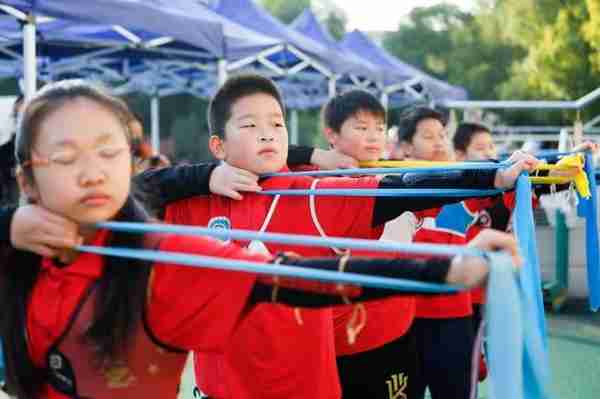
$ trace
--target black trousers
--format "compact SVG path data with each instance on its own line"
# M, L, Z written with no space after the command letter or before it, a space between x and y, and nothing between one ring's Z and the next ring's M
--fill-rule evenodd
M468 399L470 394L472 355L475 335L472 316L463 318L441 319L416 319L413 325L417 339L417 344L420 362L419 379L416 385L416 398L423 398L428 386L432 399Z
M356 354L345 356L338 356L337 361L343 399L410 399L415 398L415 383L418 378L419 364L416 342L416 337L412 326L405 335L376 349Z

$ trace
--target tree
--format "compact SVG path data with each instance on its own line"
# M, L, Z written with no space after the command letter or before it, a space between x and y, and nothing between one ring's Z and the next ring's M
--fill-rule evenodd
M481 15L473 15L463 11L454 5L443 4L425 8L415 8L410 14L407 22L401 23L397 31L386 34L383 43L384 47L403 61L448 82L465 87L472 98L485 99L498 99L497 85L509 77L513 60L524 57L525 51L516 44L504 42L500 38L504 27L498 20L486 18L496 10L481 10Z
M292 1L286 0L261 0L263 7L269 11L273 15L286 24L291 22L307 8L310 8L311 2L310 0L296 0Z
M576 0L566 0L562 1L546 1L545 13L540 13L533 22L537 27L534 34L528 35L527 56L512 66L512 77L501 85L501 96L508 97L558 99L576 99L596 88L600 77L600 71L595 65L597 61L594 51L596 28L592 26L593 21L589 12L589 4ZM548 120L566 122L572 121L574 116L572 112L564 112L544 118ZM584 111L591 116L600 112L600 107L595 106ZM541 7L535 6L535 10L539 12Z
M346 32L347 19L345 15L341 13L337 13L332 11L328 13L326 19L325 17L324 23L330 33L334 39L339 40L343 37Z
M600 73L600 0L587 0L586 2L589 18L587 22L583 24L582 31L583 35L586 40L593 49L594 50L590 55L590 61L595 71Z

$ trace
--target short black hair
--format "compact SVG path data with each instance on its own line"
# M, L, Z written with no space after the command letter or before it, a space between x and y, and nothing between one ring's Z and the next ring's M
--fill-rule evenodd
M386 110L379 100L375 96L368 92L363 90L354 89L331 98L324 106L322 112L322 121L324 128L329 128L336 132L339 132L344 122L361 111L370 113L386 121Z
M406 110L401 114L398 127L398 141L410 143L412 140L416 132L417 126L420 122L426 119L434 119L439 121L445 127L447 123L447 117L442 113L432 108L421 106L413 107Z
M225 126L231 115L231 109L234 103L241 98L259 93L271 96L278 102L285 118L285 108L282 97L277 87L273 81L267 78L257 74L241 74L229 78L218 90L211 100L208 107L207 116L210 134L225 138Z
M476 123L461 123L458 127L454 135L453 140L453 145L455 150L466 151L474 135L481 132L491 133L490 129L486 126L482 124Z

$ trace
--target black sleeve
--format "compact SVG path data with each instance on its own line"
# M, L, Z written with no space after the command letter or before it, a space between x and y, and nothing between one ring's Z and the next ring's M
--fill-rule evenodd
M424 282L435 283L444 283L450 267L450 260L445 258L434 258L427 260L400 259L358 258L349 258L344 271L365 275L407 279ZM343 297L329 293L305 292L300 285L296 288L277 287L277 302L292 306L309 307L322 307L345 304ZM339 258L307 258L283 257L282 264L291 265L321 270L337 271L339 266ZM351 298L353 302L377 299L397 295L409 295L417 293L410 291L401 291L366 287L362 287L360 296ZM251 295L251 302L271 302L274 286L262 282L256 284Z
M287 165L292 167L294 166L307 165L311 164L311 159L314 151L313 147L293 145L289 146L288 154Z
M494 189L496 170L486 170L443 171L432 173L407 173L385 176L380 182L378 187L383 189L398 188L453 188L476 189ZM402 198L398 197L376 197L372 226L378 226L397 217L406 211L417 211L439 207L448 204L463 201L466 197L433 197L425 195L421 197Z
M0 245L10 245L10 230L11 224L16 208L0 208Z
M16 165L15 152L15 135L8 142L0 146L0 169L5 170L10 170L14 169Z
M535 184L532 188L534 194L538 197L542 195L552 193L552 185L548 184ZM554 191L556 192L565 191L569 189L571 185L569 182L565 184L561 184L555 185ZM536 176L546 177L550 175L550 171L540 171Z
M134 177L134 182L139 191L144 203L156 212L161 213L167 204L199 195L208 195L210 191L209 187L210 177L214 169L218 166L218 162L206 162L202 163L187 165L181 165L156 169L150 169Z

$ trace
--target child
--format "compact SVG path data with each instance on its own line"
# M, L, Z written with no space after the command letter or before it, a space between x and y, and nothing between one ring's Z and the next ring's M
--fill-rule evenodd
M405 394L409 398L415 398L414 390L418 371L418 363L415 338L410 326L414 317L415 303L414 297L406 297L372 302L365 305L367 323L354 342L349 344L346 328L353 315L352 307L338 307L333 310L338 370L344 398L387 398ZM322 113L323 133L333 149L353 157L358 161L378 161L383 154L386 142L386 111L378 100L368 92L360 90L353 90L333 98L325 105ZM386 239L397 241L411 241L412 237L402 238L402 234L386 234Z
M460 161L470 160L474 161L497 160L497 150L490 130L485 125L474 123L460 123L453 137L453 143L456 159Z
M237 326L256 303L280 300L295 305L322 306L342 302L334 286L309 284L305 287L317 292L308 296L297 291L305 288L302 281L284 281L277 290L268 286L276 280L247 273L192 268L84 254L72 258L66 263L31 255L24 258L15 252L4 258L1 274L0 326L7 364L8 389L20 398L115 397L175 397L186 350L221 351ZM93 229L94 223L108 220L147 221L142 208L130 196L130 180L133 170L131 139L127 126L129 111L122 102L80 81L64 81L49 85L35 96L24 111L16 145L20 187L30 201L78 224L80 233L87 244L140 248L149 246L167 250L265 262L273 260L263 255L252 255L235 246L204 238L157 236L141 237ZM385 270L369 273L411 276L426 281L465 282L461 275L467 271L476 272L481 280L487 267L480 259L444 261L432 268L427 263L392 259ZM338 269L337 259L305 260L282 257L276 261L318 268ZM19 213L3 211L0 216L4 230L0 232L2 243L16 231L9 226L24 220ZM342 294L358 300L379 297L383 292L342 287ZM361 272L373 267L370 260L349 259L345 269ZM480 246L489 248L503 240L507 249L514 251L514 242L496 234Z
M236 331L225 354L197 353L197 377L202 391L212 397L269 398L339 397L330 311L295 312L291 309L257 306ZM384 223L407 209L425 209L457 199L423 197L407 199L387 198L321 197L312 200L300 197L273 197L250 192L240 201L234 201L218 196L198 196L168 205L165 220L177 223L251 229L274 232L286 232L319 235L322 230L331 235L370 238L379 231ZM209 108L209 124L212 134L208 145L215 157L234 167L256 174L286 170L287 146L287 132L284 121L284 107L278 91L272 82L258 75L231 77L212 99ZM448 178L445 173L421 176L416 183L410 174L377 178L334 178L319 180L306 177L280 177L263 179L260 183L262 189L354 188L395 187L438 187L449 184L459 187L487 187L511 185L520 171L531 166L521 163L511 170L503 172L477 171L460 172ZM188 195L196 185L206 184L193 180L197 170L205 170L206 165L190 165L162 171L154 176L168 176L169 182L177 181L176 173L181 177L178 188L188 187ZM306 256L330 254L328 250L285 246L252 242L250 248L273 252L292 250ZM159 179L153 183L166 189L167 185ZM289 351L290 346L296 348L294 352ZM185 197L179 189L178 194Z
M469 292L462 292L457 294L432 297L417 297L415 328L417 339L421 369L417 397L422 397L428 386L433 399L443 398L466 399L470 396L471 374L471 360L474 340L471 298ZM446 119L437 111L424 107L417 107L402 114L399 129L399 135L406 157L411 159L433 161L448 161L453 159L446 128ZM417 213L413 226L417 228L414 234L414 241L460 245L466 245L465 230L475 217L475 211L461 204L441 208ZM520 154L525 162L536 162L527 155Z
M453 143L456 154L456 159L460 161L481 161L497 159L497 149L490 129L484 125L475 123L460 123L453 138ZM509 192L500 197L488 202L485 207L477 210L473 222L469 227L466 233L466 240L470 241L485 229L491 228L503 231L510 231L510 223L515 204L514 192ZM471 292L473 307L473 315L475 332L479 327L484 316L482 312L485 301L484 289L478 288ZM533 199L535 207L540 195L551 193L550 185L533 185ZM573 149L576 151L597 151L599 145L587 141ZM484 358L480 357L480 380L487 374ZM568 189L570 184L556 186L554 191L560 191Z
M18 201L18 193L16 181L14 175L15 164L14 149L16 122L23 104L23 96L19 95L14 102L10 118L10 126L7 127L10 135L8 140L0 145L0 206L11 204L16 204Z
M150 168L158 168L172 165L171 164L168 158L162 154L154 154L152 148L144 138L144 134L142 122L142 118L138 114L132 113L133 117L128 123L128 127L132 135L132 142L136 150L134 155L136 158L136 171L140 173Z

